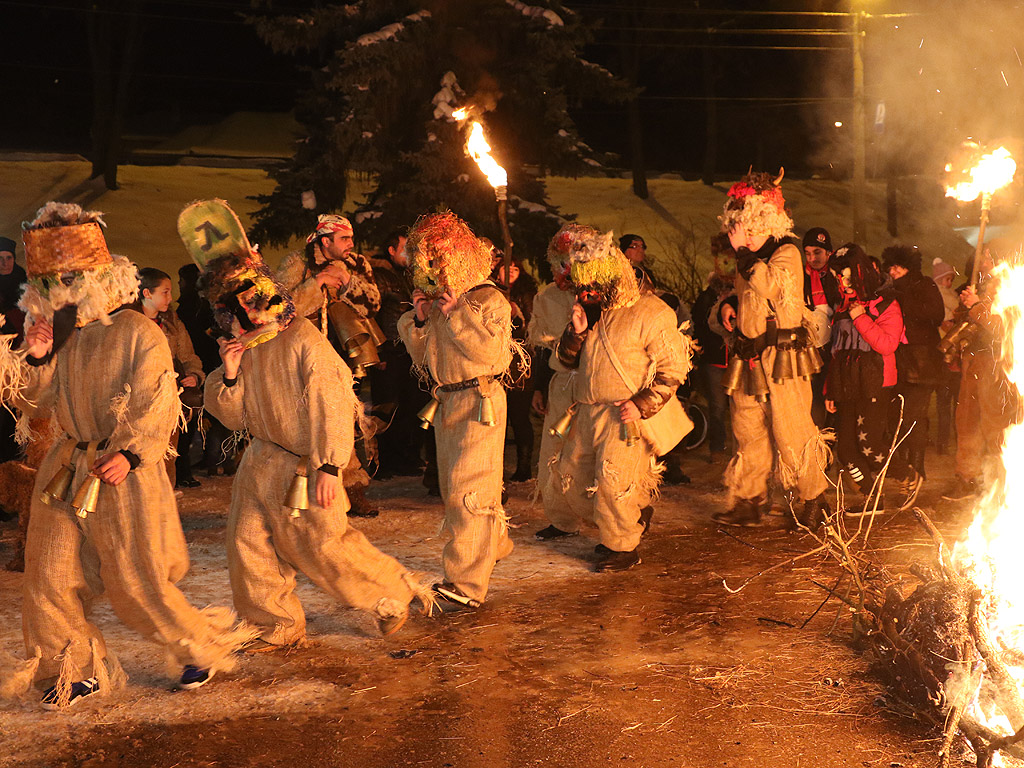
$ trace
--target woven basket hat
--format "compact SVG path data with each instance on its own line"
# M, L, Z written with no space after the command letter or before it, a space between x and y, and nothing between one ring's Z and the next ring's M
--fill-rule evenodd
M112 260L100 224L94 221L85 223L23 230L23 239L26 255L26 270L28 278L91 269L112 265Z

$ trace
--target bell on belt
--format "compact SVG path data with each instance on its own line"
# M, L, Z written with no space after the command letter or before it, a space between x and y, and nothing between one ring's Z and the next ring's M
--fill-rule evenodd
M87 477L84 483L80 486L73 499L71 505L78 517L84 519L92 512L96 511L101 482L100 478L91 472Z
M777 348L772 373L772 378L777 384L794 378L797 366L794 361L796 352L790 348L785 349Z
M374 344L378 347L388 339L377 322L372 318L367 318L366 321L367 327Z
M577 409L577 403L572 403L561 417L550 427L548 431L551 436L564 439L566 436L574 420Z
M628 422L623 422L621 426L620 433L621 438L626 442L627 447L631 447L637 444L641 437L639 425L637 421L632 421Z
M308 491L308 479L305 461L302 461L293 478L287 492L283 506L288 510L289 517L294 518L300 517L301 512L309 510Z
M767 379L760 359L755 357L753 366L746 366L745 372L746 376L746 380L744 390L746 394L753 397L759 402L767 402L769 390Z
M723 381L723 386L727 394L731 395L736 391L741 389L743 385L743 374L745 366L745 362L741 357L734 356L730 359Z
M804 380L810 380L812 376L821 370L821 363L820 356L816 349L812 348L803 348L797 354L797 375Z
M420 421L420 428L425 430L430 428L433 424L436 414L440 404L436 397L432 397L430 401L418 412L417 416Z
M496 418L490 396L481 393L478 416L478 421L485 426L494 426L496 423Z
M48 483L41 494L42 502L50 504L57 502L66 502L74 476L74 468L72 464L68 463L63 465Z

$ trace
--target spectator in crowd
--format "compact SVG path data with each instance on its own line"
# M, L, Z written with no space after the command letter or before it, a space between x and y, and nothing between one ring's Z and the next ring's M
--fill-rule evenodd
M394 476L416 476L423 471L421 455L424 441L424 430L418 428L417 413L429 400L429 394L421 388L412 367L412 360L398 333L398 318L412 307L412 285L406 248L407 236L405 228L391 233L383 244L383 258L371 260L373 275L381 297L381 305L377 315L377 322L386 338L378 349L382 364L369 370L374 414L389 426L377 435L378 455L377 479L387 479Z
M850 243L838 249L829 263L838 280L843 299L833 318L832 339L832 362L826 387L826 408L837 417L837 458L864 499L849 505L847 514L853 515L885 509L880 500L866 504L874 489L875 480L889 459L888 410L897 381L896 351L904 334L902 313L891 287L884 284L882 276L860 246ZM900 509L908 508L915 499L922 481L917 472L895 456L890 460L888 475L900 482L904 492Z
M840 300L838 284L828 267L829 259L834 251L829 233L825 228L817 227L807 231L802 240L804 259L804 304L813 314L816 347L822 360L822 369L812 376L812 417L819 428L825 427L829 419L824 402L824 389L830 357L829 350L832 317Z
M942 456L947 452L953 423L960 380L959 361L944 357L936 392L937 432L936 452ZM945 310L942 324L940 326L940 334L944 340L953 325L954 313L960 304L959 295L951 288L958 271L938 256L933 262L932 277L937 286L943 301Z
M508 479L513 482L524 482L531 479L533 450L535 435L530 415L533 391L529 370L525 370L517 357L513 362L514 369L510 373L510 381L506 384L507 394L507 420L512 431L516 452L516 469ZM524 346L526 353L524 362L530 362L529 348L527 344L527 330L532 314L534 300L537 294L538 287L533 277L523 270L520 263L514 260L510 263L507 284L502 253L495 250L491 279L508 295L512 308L512 338Z
M722 336L711 327L712 310L719 309L721 300L733 293L735 277L735 257L726 235L720 233L711 239L711 249L715 267L704 290L697 297L691 310L694 337L700 350L696 368L697 387L709 405L708 435L711 462L719 461L725 457L728 413L728 400L722 382L728 360L728 349Z
M214 325L214 315L209 302L200 294L198 286L200 271L196 263L189 263L178 269L179 298L176 314L187 332L195 353L199 356L205 376L221 365L219 346L210 332ZM204 456L202 464L209 476L234 474L235 466L234 457L226 456L224 447L231 433L208 411L204 411L203 417L207 424L204 437ZM200 424L190 419L187 435L190 443L196 439Z
M18 348L23 337L24 313L17 305L27 279L25 270L15 262L16 242L10 238L0 237L0 313L3 317L3 324L0 328L0 334L16 336L11 342L11 348ZM14 437L16 422L14 415L7 408L0 408L0 463L18 458L21 451Z
M906 246L891 246L882 252L883 266L892 280L895 298L902 312L905 331L905 341L897 350L898 387L897 392L903 399L896 398L892 412L892 434L902 410L902 426L897 437L902 441L899 448L901 462L911 465L919 477L925 477L925 450L928 438L928 408L932 391L939 383L943 364L938 347L940 341L939 328L945 313L942 297L936 284L921 272L922 255L917 248Z
M172 283L169 275L155 268L144 268L139 270L139 296L136 308L157 324L167 338L178 383L181 390L180 397L186 407L185 414L190 426L198 420L198 412L203 403L202 384L205 377L200 359L194 350L188 332L175 314L169 311L172 300ZM173 463L168 465L176 489L200 487L200 482L193 477L190 458L190 432L194 435L194 427L180 432L176 427L171 443L176 446L177 456Z

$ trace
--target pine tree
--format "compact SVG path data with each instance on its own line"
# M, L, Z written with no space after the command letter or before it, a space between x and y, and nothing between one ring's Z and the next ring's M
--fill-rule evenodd
M311 87L297 99L296 116L307 132L290 162L270 174L278 186L271 194L255 198L261 203L252 236L275 245L313 229L317 212L338 211L345 205L347 173L368 174L375 187L354 213L357 238L375 244L396 227L411 225L419 215L444 206L466 219L476 231L500 244L493 191L464 149L467 127L451 117L453 110L466 106L483 124L495 158L509 174L510 221L517 254L542 263L547 240L560 224L555 209L545 203L543 185L528 168L573 175L605 159L581 141L567 107L584 99L621 100L630 93L624 82L578 55L588 33L576 14L555 0L536 6L513 0L362 0L348 4L321 7L298 16L267 15L253 19L258 35L276 51L310 58Z

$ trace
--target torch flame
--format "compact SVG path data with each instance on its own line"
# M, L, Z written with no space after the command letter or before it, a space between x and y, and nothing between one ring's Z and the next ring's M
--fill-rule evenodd
M464 120L468 117L469 112L465 107L461 107L452 112L452 116L456 121L460 122Z
M1024 424L1019 413L1005 432L1001 457L1002 471L979 505L965 538L954 548L954 562L981 590L984 596L979 605L996 646L1019 659L1024 645L1024 560L1020 553L1020 543L1024 534L1024 474L1020 470L1024 455ZM993 280L998 286L990 312L993 319L998 318L1002 330L1003 350L1002 368L1010 385L1017 390L1016 394L1024 393L1024 256L1018 254L1013 264L1001 263L993 272ZM970 706L966 708L973 716L998 732L1013 732L1015 728L1007 714L992 704L993 696L986 696L983 687L990 684L987 672L970 696ZM1010 671L1019 689L1024 678L1024 668L1011 664Z
M946 197L952 197L963 202L970 202L981 196L990 195L1012 182L1016 169L1016 164L1009 151L1004 146L982 156L977 164L968 171L971 179L946 188Z
M490 185L496 189L507 186L507 173L490 155L491 148L484 136L482 124L474 120L466 144L467 153L472 157L486 177Z

